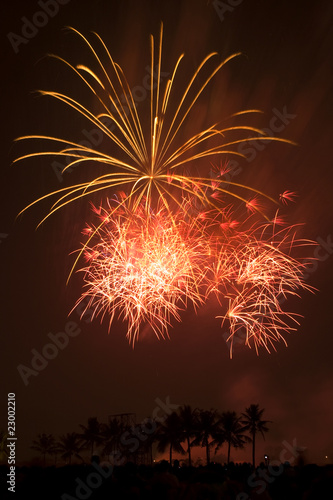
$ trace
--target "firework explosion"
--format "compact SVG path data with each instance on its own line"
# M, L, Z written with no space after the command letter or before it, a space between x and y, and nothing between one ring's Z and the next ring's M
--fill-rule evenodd
M244 343L250 347L253 346L258 354L258 346L264 347L269 353L272 346L275 350L274 342L281 340L286 344L284 334L296 330L295 325L299 324L297 320L298 315L284 310L282 306L290 295L298 295L298 290L305 289L312 291L312 287L306 284L303 277L306 265L291 256L297 246L308 246L312 242L295 239L296 227L288 227L276 232L274 224L262 226L259 232L256 224L252 229L234 236L229 245L228 280L225 279L225 270L221 279L219 275L214 292L228 298L228 311L222 317L223 321L228 320L230 329L230 356L232 356L233 339L239 333L243 333Z
M159 339L166 337L173 320L181 321L180 312L190 304L196 308L214 294L225 312L216 317L229 322L232 355L232 340L241 328L245 330L246 344L256 348L263 346L269 351L279 339L285 342L284 334L293 330L297 320L296 314L282 311L281 302L301 289L310 289L303 280L304 265L293 256L294 247L310 243L296 241L294 228L275 229L282 219L277 214L272 222L262 225L263 217L269 220L263 209L263 199L275 205L274 199L252 188L226 179L227 164L217 168L213 176L208 160L217 156L243 155L234 148L240 144L256 140L292 142L267 135L253 127L238 125L222 128L215 124L198 132L179 145L182 126L208 84L227 62L239 54L234 54L215 66L211 65L216 53L207 55L190 79L181 98L176 100L174 91L183 55L178 60L170 77L161 88L162 28L157 49L151 36L150 127L146 133L139 116L131 90L121 67L114 61L102 39L95 33L97 47L76 30L70 28L80 38L94 57L96 68L91 69L82 64L76 66L57 56L53 56L69 67L94 96L101 110L93 112L71 97L54 91L40 92L66 104L100 130L110 145L111 154L64 139L48 136L25 136L17 140L39 140L59 145L61 149L26 154L15 161L45 155L68 158L69 162L63 171L79 165L94 162L106 169L105 173L87 181L58 190L41 197L29 206L51 196L58 196L45 219L71 202L104 192L105 202L93 210L99 219L98 225L88 225L83 231L87 238L78 252L72 272L84 257L86 262L83 268L84 289L78 303L88 298L85 306L93 309L95 317L106 318L110 327L115 316L127 322L127 336L133 345L138 338L142 324L148 324ZM279 196L282 204L293 201L294 193L287 191ZM248 113L257 113L257 110L245 110L232 115L236 120ZM239 210L248 214L244 219L235 215ZM153 80L157 66L157 81Z
M133 345L139 334L141 323L148 323L157 336L166 337L172 317L180 322L179 310L185 308L190 301L195 307L203 301L199 288L204 278L204 267L207 244L202 236L203 229L193 221L187 223L182 217L186 212L179 211L174 217L170 217L163 206L157 213L147 213L145 206L139 206L134 212L124 207L116 211L112 217L108 216L112 209L109 202L108 209L94 208L102 222L101 228L96 232L96 228L88 226L84 232L89 235L93 234L98 243L85 248L84 255L88 265L81 270L84 274L85 290L78 302L88 297L86 308L93 309L95 315L107 316L110 326L116 313L126 321L128 326L127 335Z

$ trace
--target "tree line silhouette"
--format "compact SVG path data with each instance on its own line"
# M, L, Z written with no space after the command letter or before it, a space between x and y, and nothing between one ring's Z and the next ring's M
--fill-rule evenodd
M131 461L135 463L153 464L153 448L154 444L159 454L168 451L170 465L173 461L173 454L177 453L188 457L188 465L192 467L192 448L197 445L205 449L207 466L211 461L211 454L216 452L226 445L228 465L230 461L231 448L244 448L246 444L252 444L252 463L255 467L256 438L259 432L263 437L268 430L268 421L263 419L264 409L260 409L259 404L251 404L240 416L234 411L219 412L214 409L209 410L193 409L188 405L180 406L177 411L171 412L162 419L147 419L140 424L134 426L124 423L117 417L110 418L108 423L100 423L95 416L88 419L87 425L80 425L81 432L74 432L63 434L57 439L51 434L41 433L33 442L31 448L42 455L44 466L48 455L53 457L56 462L58 455L70 465L74 458L84 462L82 452L87 449L92 457L99 451L102 457L114 457L121 458L121 463Z

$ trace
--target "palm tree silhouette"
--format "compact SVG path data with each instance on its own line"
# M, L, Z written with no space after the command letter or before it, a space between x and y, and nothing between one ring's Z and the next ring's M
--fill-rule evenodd
M68 433L64 435L60 436L58 447L59 451L62 452L62 456L66 461L68 458L68 463L71 464L73 456L79 459L83 462L82 456L79 453L83 447L82 441L80 435L74 432Z
M205 447L206 451L206 462L208 466L210 462L210 450L215 444L214 439L211 438L216 435L218 428L218 414L216 410L198 410L197 415L197 425L196 436L192 444L194 446L200 446Z
M265 409L259 409L259 404L251 404L242 414L242 418L241 422L243 426L243 430L249 432L251 436L252 446L252 459L253 467L255 467L255 451L256 435L259 431L265 440L264 433L269 430L267 425L271 421L261 420Z
M46 454L53 455L57 447L55 439L53 435L51 434L42 433L37 435L37 439L33 440L32 444L31 449L35 450L39 452L43 455L43 464L45 468L46 460Z
M237 416L236 412L232 411L226 411L221 414L221 417L219 422L220 426L220 430L222 438L222 443L217 439L218 449L224 441L228 444L227 459L227 465L230 461L230 457L231 445L235 448L243 448L246 441L251 440L247 436L243 434L244 430L245 430L241 423L241 417Z
M156 436L158 443L157 448L159 452L164 452L169 446L169 460L171 466L172 464L172 452L174 451L178 453L184 454L185 452L181 444L183 438L182 425L181 420L179 416L176 412L172 412L172 413L168 415L163 423L159 424Z
M114 454L118 451L120 451L121 445L121 437L124 432L124 428L120 421L115 417L111 419L107 424L101 424L100 430L101 434L101 440L103 443L103 448L102 453L107 455Z
M198 421L197 410L192 410L190 405L184 405L179 408L179 415L182 429L183 433L183 438L187 443L187 449L189 460L189 466L191 467L192 463L191 456L191 445L192 447L191 438L196 436Z
M88 418L88 426L80 425L80 426L83 431L80 436L83 440L83 444L88 448L90 448L91 458L94 454L94 448L95 444L100 444L102 441L101 430L101 426L96 417Z

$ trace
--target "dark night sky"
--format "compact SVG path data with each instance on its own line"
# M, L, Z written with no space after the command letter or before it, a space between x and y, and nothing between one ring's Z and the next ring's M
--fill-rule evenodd
M24 16L30 20L40 8L37 2L20 0L2 6L1 19L2 145L0 239L2 298L1 302L0 429L6 429L7 392L15 392L17 401L18 461L33 456L29 446L39 432L59 434L74 431L92 415L105 422L109 414L135 411L138 421L153 413L156 398L199 408L242 411L252 403L259 403L273 423L264 444L260 442L258 453L267 452L278 457L284 440L307 447L308 459L322 464L325 454L333 462L332 409L332 293L333 247L328 245L333 234L332 219L332 109L333 4L329 1L245 0L225 14L221 21L212 1L108 0L90 1L71 0L25 44L20 44L16 55L7 36L9 32L21 34ZM80 321L77 313L67 316L80 292L79 279L75 277L66 288L65 281L72 262L70 253L77 249L88 210L85 205L74 205L51 218L36 232L35 227L50 206L49 202L42 203L15 221L17 213L37 197L62 187L50 165L51 159L30 161L11 166L13 160L31 146L13 145L17 136L38 133L70 136L79 140L84 125L61 105L31 93L37 89L65 90L80 97L75 81L58 62L43 58L48 53L58 53L85 64L85 55L76 39L61 29L68 25L86 32L93 29L102 36L115 59L123 66L131 85L141 85L149 59L149 34L158 34L161 19L164 23L164 71L171 70L178 55L185 51L187 70L192 71L208 52L217 51L224 57L240 50L244 55L229 64L203 98L195 111L198 120L207 125L243 108L259 108L264 112L257 124L267 128L273 115L273 108L295 115L280 135L298 142L295 147L272 143L256 154L255 162L243 162L239 181L259 188L276 198L285 188L299 193L297 204L289 205L288 214L292 223L306 223L301 236L328 243L326 258L315 265L307 281L319 291L315 294L306 293L289 307L305 316L297 333L288 336L288 349L281 343L273 355L262 351L259 357L246 347L236 347L232 361L219 324L209 303L196 316L189 310L183 316L183 322L171 328L171 340L162 341L145 334L133 351L125 339L123 326L114 327L108 336L106 323ZM63 331L69 320L76 323L81 332L25 386L16 367L21 364L30 366L33 348L40 352L48 341L48 334ZM64 182L77 182L72 172ZM250 460L249 449L242 458Z

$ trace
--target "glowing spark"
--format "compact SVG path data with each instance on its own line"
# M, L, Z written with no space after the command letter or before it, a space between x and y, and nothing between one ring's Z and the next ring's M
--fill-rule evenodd
M288 204L288 202L295 202L295 198L297 197L297 194L294 192L287 190L284 191L284 192L279 195L279 197L280 201L284 204Z
M260 211L260 212L263 211L264 207L262 203L260 201L256 195L255 197L254 197L246 202L246 207L249 213L252 213Z

